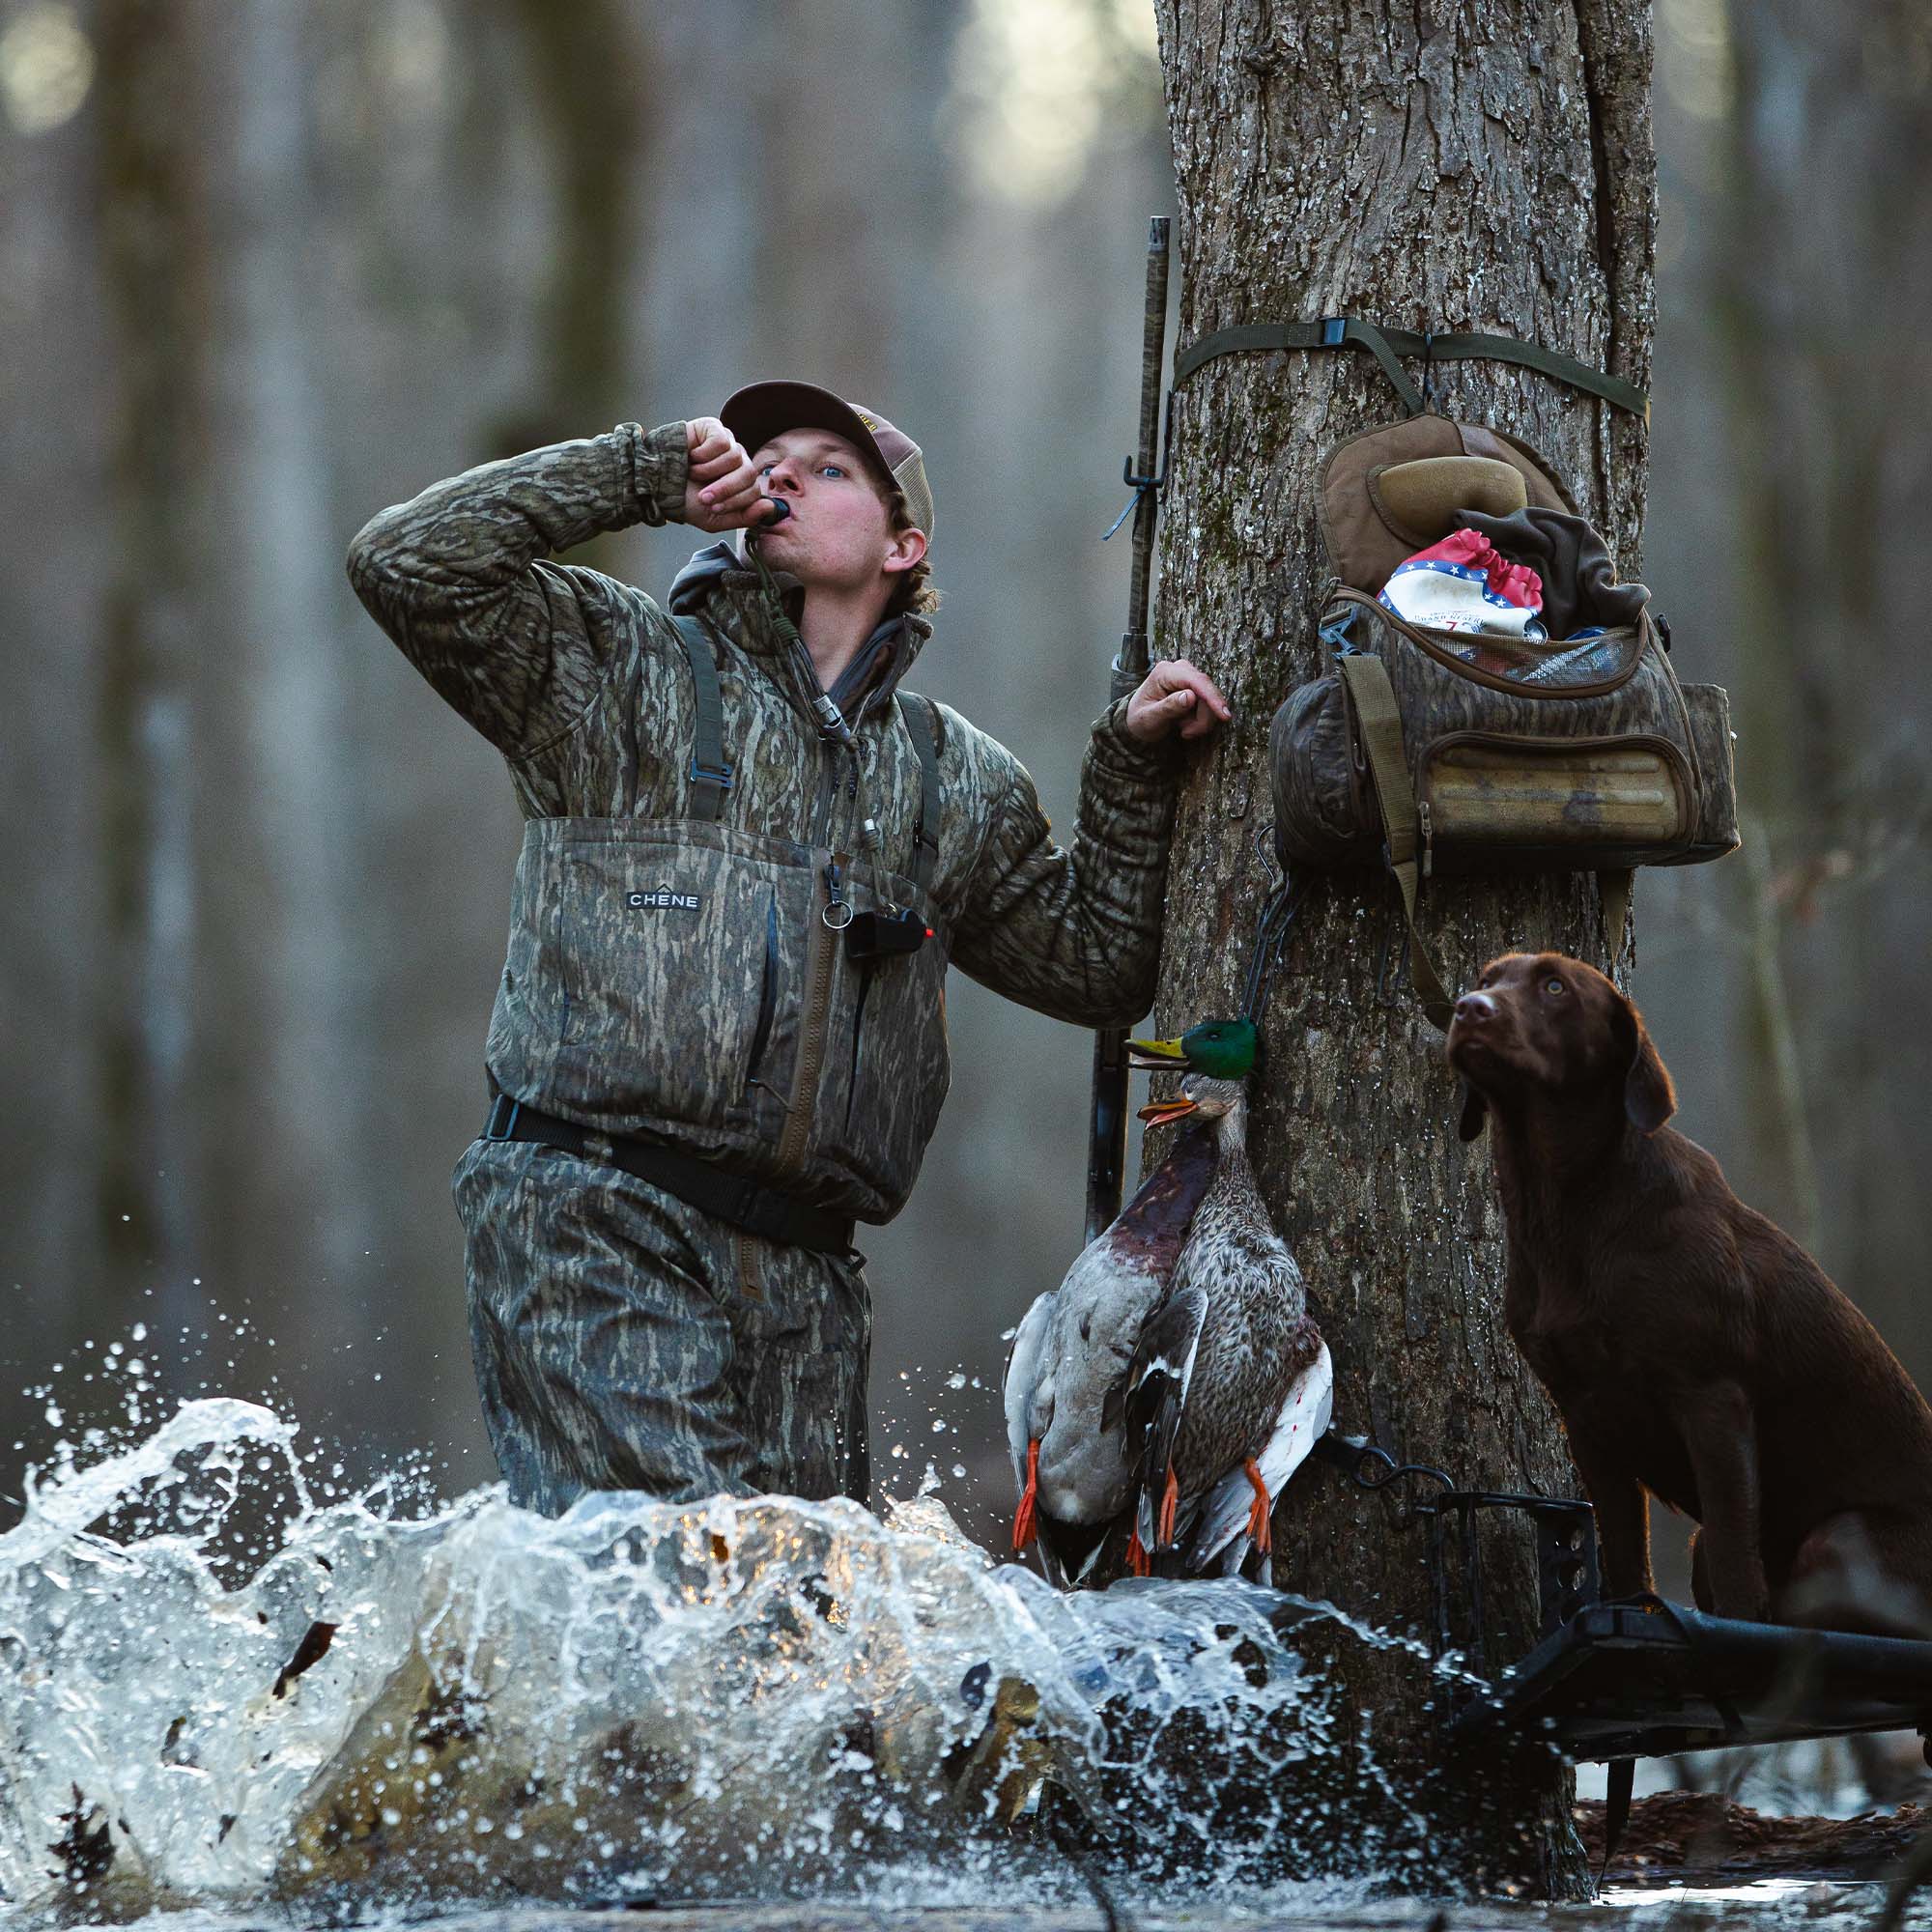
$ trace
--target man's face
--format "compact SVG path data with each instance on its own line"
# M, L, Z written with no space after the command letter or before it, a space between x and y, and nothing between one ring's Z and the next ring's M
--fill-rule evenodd
M804 428L781 432L753 452L753 461L765 494L787 500L791 514L775 527L755 534L761 554L772 566L787 571L809 588L858 591L876 587L884 599L897 574L920 560L924 543L915 532L894 532L886 498L867 460L850 440L827 429Z

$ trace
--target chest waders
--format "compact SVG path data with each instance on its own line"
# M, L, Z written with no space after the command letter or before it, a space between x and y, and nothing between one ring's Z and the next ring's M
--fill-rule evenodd
M950 1080L944 1023L945 929L930 897L939 816L936 720L927 699L900 693L896 711L919 766L919 805L903 875L826 846L735 829L724 821L737 780L724 749L724 698L714 647L697 619L675 620L693 682L694 723L682 819L537 817L525 825L509 952L492 1020L488 1059L495 1096L483 1139L541 1143L626 1172L735 1227L770 1239L838 1255L851 1249L854 1218L887 1219L908 1193ZM849 942L876 932L914 942L911 951L874 951Z

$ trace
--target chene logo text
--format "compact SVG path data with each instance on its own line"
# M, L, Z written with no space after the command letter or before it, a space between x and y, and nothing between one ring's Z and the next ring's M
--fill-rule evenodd
M663 885L654 891L632 891L626 894L626 903L631 909L645 910L669 910L694 913L700 908L701 895L679 892Z

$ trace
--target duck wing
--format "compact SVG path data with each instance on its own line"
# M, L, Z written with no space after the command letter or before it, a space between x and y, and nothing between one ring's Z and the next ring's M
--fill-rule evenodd
M1273 1428L1257 1460L1269 1497L1277 1497L1332 1418L1334 1375L1329 1350L1312 1322L1303 1322L1304 1335L1297 1352L1299 1359ZM1187 1569L1200 1575L1217 1564L1223 1575L1236 1575L1254 1550L1254 1543L1247 1531L1255 1494L1244 1465L1238 1463L1217 1481L1206 1497L1188 1551Z
M1003 1371L1003 1398L1008 1438L1016 1485L1024 1485L1029 1440L1037 1440L1051 1423L1053 1397L1051 1378L1045 1375L1048 1337L1057 1292L1049 1291L1037 1297L1015 1331Z

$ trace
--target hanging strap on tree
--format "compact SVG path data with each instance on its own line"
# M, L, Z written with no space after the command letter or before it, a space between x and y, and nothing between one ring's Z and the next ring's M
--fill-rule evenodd
M697 618L682 615L672 618L692 671L695 698L693 750L689 768L690 795L689 817L714 823L723 817L725 795L736 783L732 767L724 761L723 740L723 702L716 660L710 641Z
M1633 384L1537 345L1505 335L1478 332L1433 333L1384 327L1349 318L1328 318L1317 321L1236 326L1212 332L1179 352L1172 385L1179 390L1207 361L1233 353L1350 348L1373 354L1410 415L1423 413L1434 398L1428 381L1420 392L1402 366L1403 359L1423 359L1425 364L1461 359L1489 359L1525 367L1598 397L1649 424L1649 397Z
M1404 749L1399 709L1384 664L1371 653L1349 652L1336 660L1352 702L1381 811L1386 862L1401 895L1408 940L1411 983L1430 1021L1446 1034L1453 1014L1453 1000L1444 987L1416 927L1419 878L1417 808Z
M938 857L937 836L940 817L940 789L937 758L938 722L930 699L915 694L899 692L896 701L920 764L921 795L912 875L921 892L929 892Z

